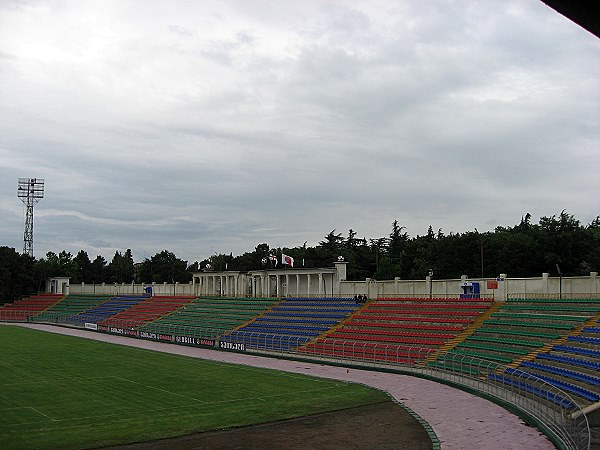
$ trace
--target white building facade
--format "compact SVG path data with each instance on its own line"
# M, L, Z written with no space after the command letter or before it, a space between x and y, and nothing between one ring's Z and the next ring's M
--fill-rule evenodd
M341 295L341 284L346 278L346 262L341 261L334 263L334 268L300 268L266 269L246 272L232 271L206 271L193 273L192 289L195 295L238 297L242 296L255 297L337 297Z

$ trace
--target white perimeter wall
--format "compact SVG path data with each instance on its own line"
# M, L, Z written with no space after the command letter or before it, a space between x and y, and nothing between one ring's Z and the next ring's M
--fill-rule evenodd
M334 296L351 297L357 294L365 294L370 298L401 296L411 296L420 297L432 295L437 297L444 296L456 296L462 293L461 284L465 282L480 282L480 294L485 297L493 297L497 300L504 300L509 296L524 294L529 296L544 295L558 295L562 292L562 297L567 298L571 295L580 294L592 296L600 296L600 279L597 272L591 272L590 276L580 277L551 277L547 274L533 278L510 278L501 276L498 280L486 278L477 278L467 279L466 275L459 279L439 280L426 278L425 280L393 280L377 281L369 279L362 281L344 281L342 278L334 289ZM199 286L190 282L189 284L170 283L156 284L71 284L68 291L72 294L88 294L111 295L144 294L146 286L151 286L154 295L202 295L198 290ZM309 295L305 292L301 292L302 288L294 285L293 288L280 291L280 296ZM497 281L498 289L488 289L488 281ZM314 289L309 294L313 297L318 296ZM328 289L325 296L332 296ZM247 276L241 273L240 277Z

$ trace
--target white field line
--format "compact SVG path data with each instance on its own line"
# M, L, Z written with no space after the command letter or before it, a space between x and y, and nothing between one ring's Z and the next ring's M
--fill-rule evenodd
M80 378L76 377L66 378L67 377L62 378L56 383L55 381L45 380L33 380L21 381L17 383L0 383L0 387L5 387L18 386L38 384L59 384L63 382L67 382L75 381L79 382L103 380L107 379L114 378L113 376L103 376L101 377L94 377Z
M113 377L128 382L140 385L148 388L157 390L177 396L197 401L205 405L210 405L233 402L237 402L249 400L267 401L265 399L278 397L291 394L289 392L277 394L264 395L253 397L245 397L223 400L209 402L184 395L160 388L155 387L142 383L117 376ZM336 389L338 385L324 388L320 388L297 391L297 393L311 393Z
M141 383L137 381L131 380L117 376L113 376L110 378L115 378L123 381L139 385L147 388L156 390L167 393L172 395L181 397L199 402L203 404L204 404L208 403L202 400L194 398L195 397L190 397L164 389L148 385L144 383Z
M1 407L0 412L5 411L19 409L28 409L32 410L38 414L43 416L50 420L55 422L59 420L55 419L36 408L32 406L14 406L16 407L12 407L2 408ZM41 423L39 422L33 422L36 423ZM16 424L12 424L10 425L14 425ZM20 422L19 425L21 424Z
M166 390L145 385L141 383L116 376L104 377L105 378L117 378L124 381L142 385L149 388L158 390L178 396L198 401L204 406L253 400L264 402L269 398L281 397L289 395L289 392L279 394L265 395L253 397L243 397L231 399L208 402L202 401ZM18 408L30 408L47 417L54 422L61 422L85 419L92 419L105 418L113 416L123 417L123 412L96 415L90 416L81 416L74 418L72 417L60 419L54 419L46 415L32 407L15 407ZM168 407L148 409L144 409L144 414L200 406L196 403L192 404ZM341 386L336 384L332 387L303 390L295 393L312 393L322 391L333 390ZM29 422L25 423L19 423L19 425L30 425L44 423L48 422ZM215 413L203 411L201 415L210 415ZM0 429L7 426L14 426L14 423L9 425L0 425ZM14 408L6 408L9 409L16 409Z
M28 407L26 408L30 408L36 412L46 417L52 421L56 422L58 420L51 417L34 407Z

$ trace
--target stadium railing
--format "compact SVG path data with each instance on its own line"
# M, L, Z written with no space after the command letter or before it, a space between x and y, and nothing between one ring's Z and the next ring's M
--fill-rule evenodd
M212 338L217 341L246 344L245 351L279 356L285 358L299 358L332 363L339 365L390 369L436 380L477 392L511 406L535 420L548 436L561 448L579 450L591 448L591 436L587 418L578 404L568 393L530 372L511 369L504 363L460 353L448 353L436 360L437 349L423 348L418 346L347 341L343 339L324 340L316 347L307 346L308 340L305 336L277 335L268 333L240 332L227 334L221 329L181 326L165 324L159 332L192 337ZM27 320L84 328L85 321L74 321L71 314L42 314ZM120 328L135 328L137 324L124 320Z
M568 393L532 373L511 369L505 364L462 354L447 354L439 360L431 358L437 353L437 349L395 345L373 347L367 343L351 342L342 339L328 341L320 347L304 346L305 338L297 336L279 336L270 334L249 332L220 337L225 342L245 344L245 351L289 357L295 357L349 366L392 369L440 381L494 398L502 404L511 405L536 421L549 437L561 448L577 450L590 449L591 435L587 418L578 404Z

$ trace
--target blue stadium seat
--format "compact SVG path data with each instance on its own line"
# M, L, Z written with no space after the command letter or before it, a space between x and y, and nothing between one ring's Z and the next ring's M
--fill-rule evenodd
M578 347L567 346L561 345L555 345L550 349L552 350L570 353L579 354L587 356L595 357L596 358L600 358L600 350L596 350Z
M556 387L565 391L573 393L587 400L592 402L596 402L600 400L600 395L597 394L591 391L572 384L570 383L564 382L548 376L523 371L519 369L515 369L507 368L504 373L511 374L515 374L520 376L525 375L531 375L540 379Z
M600 338L587 337L581 336L568 336L567 340L576 342L593 344L595 345L599 345L600 347Z
M538 362L522 361L521 366L535 369L573 379L597 386L600 386L600 378L574 371L553 366L549 366L544 364L536 363Z
M493 374L489 374L488 379L501 382L533 394L550 401L567 409L574 409L577 405L569 399L547 390L530 384L520 380L516 380L503 375Z
M555 355L547 353L541 353L537 355L537 358L545 359L560 362L567 364L575 365L592 369L596 370L600 370L600 363L593 362L580 359L577 358L565 357L559 355Z

